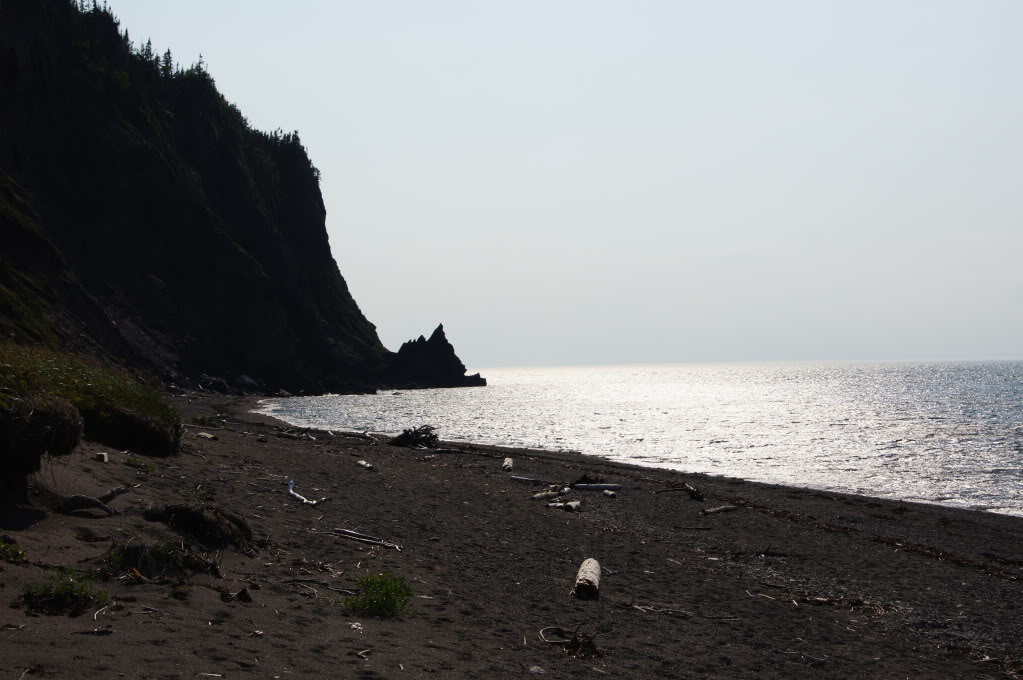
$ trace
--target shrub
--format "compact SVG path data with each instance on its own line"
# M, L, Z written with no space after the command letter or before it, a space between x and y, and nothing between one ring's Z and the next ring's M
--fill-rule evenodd
M47 583L25 585L22 596L22 601L29 609L51 613L67 613L73 616L79 615L89 607L111 603L110 594L96 585L97 576L91 573L68 569L61 569Z
M386 572L379 574L363 576L356 582L361 594L346 597L343 604L353 613L362 616L384 618L416 614L410 602L413 594L410 585L401 577Z
M84 420L84 434L89 438L109 446L156 455L171 455L177 452L181 434L181 419L176 410L164 400L156 385L124 369L103 363L97 359L54 351L46 348L0 343L0 408L19 398L34 398L44 394L65 400L78 410Z
M26 559L26 554L25 550L10 541L5 537L0 537L0 560L13 563L21 562Z
M430 425L423 425L409 429L404 429L402 433L389 441L390 445L414 448L419 447L424 447L431 448L437 446L439 439L435 427Z

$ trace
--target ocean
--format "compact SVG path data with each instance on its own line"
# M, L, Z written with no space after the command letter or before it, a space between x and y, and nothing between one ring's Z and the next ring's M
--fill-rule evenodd
M913 501L922 501L1023 516L1023 362L698 364L589 366L482 369L490 385L478 388L383 391L373 395L335 395L264 400L259 411L299 426L390 433L421 424L434 424L443 439L553 450L570 450L640 465L738 477L753 480Z

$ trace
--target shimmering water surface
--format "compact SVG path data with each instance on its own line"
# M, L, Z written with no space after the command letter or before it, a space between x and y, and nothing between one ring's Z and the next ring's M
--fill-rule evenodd
M644 465L893 498L933 502L1023 515L1023 362L980 362L976 363L861 363L607 366L522 368L482 370L490 385L484 388L382 392L375 395L306 397L266 400L261 411L297 425L391 433L425 422L437 426L443 439L558 450L566 449Z

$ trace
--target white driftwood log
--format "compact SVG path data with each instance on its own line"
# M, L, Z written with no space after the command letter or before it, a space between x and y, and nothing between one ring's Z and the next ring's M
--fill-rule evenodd
M541 500L555 498L562 494L558 491L545 491L543 492L539 492L532 495L532 499L537 500Z
M602 493L603 496L610 498L615 498L617 497L617 493L615 491L609 490L604 490Z
M584 560L577 573L575 584L572 592L578 599L599 599L599 591L601 575L601 568L597 560L591 558Z
M572 485L572 489L579 491L594 491L599 492L607 490L614 491L618 491L622 490L622 485L618 484L576 484Z
M739 507L732 505L723 506L707 509L702 509L702 514L706 515L729 512L739 510Z
M314 507L325 501L329 500L329 498L325 497L318 500L310 500L294 491L294 480L289 478L287 481L288 490L287 491L287 495L301 502L306 505L309 505Z
M367 470L373 470L374 466L370 463L364 460L359 460L361 461L357 461L357 464Z
M512 471L514 466L513 459L509 457L506 457L503 462L502 466L502 470L508 472Z
M568 512L574 512L579 510L581 506L581 501L575 500L574 501L562 502L554 502L546 504L547 508L559 509Z

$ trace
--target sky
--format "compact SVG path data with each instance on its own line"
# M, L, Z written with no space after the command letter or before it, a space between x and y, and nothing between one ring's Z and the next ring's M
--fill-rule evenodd
M1023 3L1013 0L778 0L774 1L594 0L289 0L113 0L112 8L137 44L147 38L187 66L202 55L220 90L258 129L298 130L321 176L332 252L357 302L391 350L442 322L459 355L470 368L520 365L793 360L1023 359L1023 39Z

